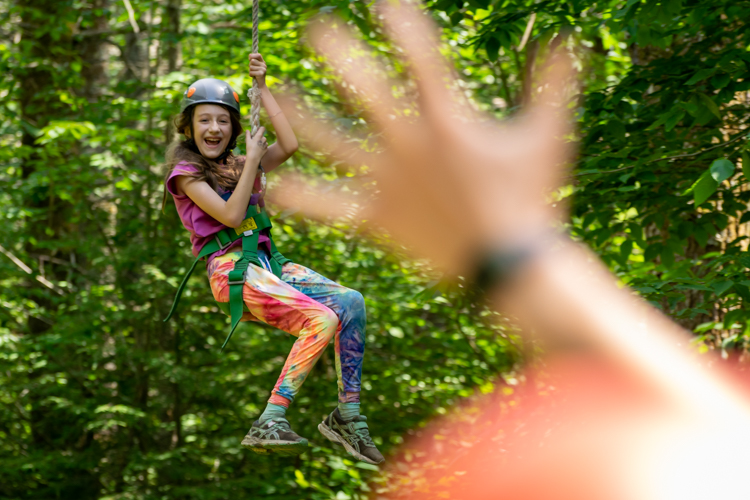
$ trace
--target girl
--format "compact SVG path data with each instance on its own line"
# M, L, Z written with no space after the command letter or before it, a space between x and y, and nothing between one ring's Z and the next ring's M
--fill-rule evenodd
M246 308L241 320L257 320L278 328L297 337L264 411L250 429L242 444L259 453L300 454L308 448L308 442L292 430L284 415L308 374L330 340L334 339L339 398L338 407L317 427L327 438L343 445L350 454L363 461L376 465L384 460L371 439L365 417L359 414L359 399L366 319L363 296L281 256L273 245L269 229L254 227L253 219L246 216L263 214L265 188L258 173L272 171L290 157L298 147L294 132L265 83L266 65L260 54L249 54L249 74L257 80L263 105L277 134L277 142L268 147L262 126L254 136L246 132L247 155L237 158L231 153L241 132L239 97L227 83L214 79L202 79L191 85L185 92L176 128L184 137L171 145L167 154L168 169L165 190L173 196L182 223L190 233L193 253L197 257L204 248L218 250L207 256L207 271L214 298L220 303L229 302L231 284L235 283ZM235 262L252 253L251 265L242 270L237 285ZM219 241L224 234L237 235L232 243Z

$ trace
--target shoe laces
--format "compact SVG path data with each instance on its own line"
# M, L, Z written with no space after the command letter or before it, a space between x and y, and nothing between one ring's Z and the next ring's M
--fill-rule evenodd
M271 419L264 423L265 429L268 430L274 429L279 429L288 431L292 431L291 427L288 421L284 419ZM272 426L267 426L268 422L272 422Z
M354 432L359 439L368 447L376 447L369 433L369 429L365 423L365 426L354 429Z

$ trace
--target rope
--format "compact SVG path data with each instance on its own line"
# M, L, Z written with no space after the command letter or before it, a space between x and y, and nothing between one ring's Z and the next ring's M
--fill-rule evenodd
M261 91L258 87L257 80L253 77L253 85L248 91L247 95L251 103L251 135L254 136L259 128L260 102ZM258 37L259 0L253 0L252 23L252 53L257 54L259 46Z

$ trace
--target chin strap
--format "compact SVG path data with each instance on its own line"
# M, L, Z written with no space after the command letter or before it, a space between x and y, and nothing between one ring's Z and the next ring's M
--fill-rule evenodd
M228 145L228 146L222 154L216 158L216 161L222 161L227 158L232 151L236 146L236 139L235 139L232 144Z

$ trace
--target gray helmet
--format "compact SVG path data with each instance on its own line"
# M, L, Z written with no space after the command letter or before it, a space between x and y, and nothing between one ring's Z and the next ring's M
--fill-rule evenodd
M180 111L183 112L193 105L206 103L223 105L235 110L240 113L239 95L224 81L212 78L205 78L197 81L190 85L184 94L181 104Z

